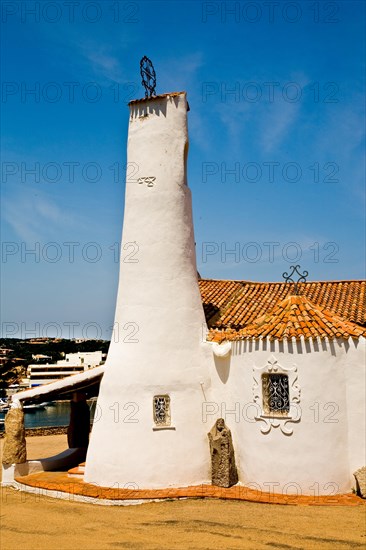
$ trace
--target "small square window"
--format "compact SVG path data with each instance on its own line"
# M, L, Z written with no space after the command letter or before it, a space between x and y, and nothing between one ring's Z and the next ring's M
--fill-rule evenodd
M155 425L159 427L162 426L170 426L171 422L170 405L170 397L167 395L155 395L153 402L153 413Z
M264 373L262 376L262 384L263 408L266 414L273 414L287 415L290 409L289 386L288 375L284 374L277 374Z

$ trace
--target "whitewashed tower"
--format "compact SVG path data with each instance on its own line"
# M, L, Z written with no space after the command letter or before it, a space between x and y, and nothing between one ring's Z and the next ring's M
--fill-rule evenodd
M119 283L114 331L98 399L97 418L92 431L86 463L84 480L104 486L123 486L131 482L142 488L178 487L208 481L210 474L210 461L207 437L207 424L202 423L202 406L208 386L209 345L204 342L205 319L198 287L190 191L187 185L186 167L188 148L187 113L189 109L185 91L131 101L128 137L128 162Z

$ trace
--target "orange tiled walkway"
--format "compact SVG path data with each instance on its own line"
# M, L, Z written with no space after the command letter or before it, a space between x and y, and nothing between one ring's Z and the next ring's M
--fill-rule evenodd
M180 488L154 489L106 488L84 482L81 478L70 478L66 472L42 472L16 478L19 483L41 490L49 490L99 499L122 500L163 499L184 498L210 498L233 499L260 503L306 505L349 505L353 506L366 504L366 502L355 495L351 494L328 496L307 496L285 495L266 493L241 486L236 486L229 488L222 488L209 485L190 486Z

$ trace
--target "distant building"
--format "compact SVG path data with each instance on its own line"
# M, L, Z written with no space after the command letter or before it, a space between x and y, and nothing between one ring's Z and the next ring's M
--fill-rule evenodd
M34 338L27 340L24 341L24 343L33 344L48 344L49 342L54 340L53 338L43 337L37 337L39 338Z
M13 349L5 348L0 348L0 356L6 356L10 353L14 351Z
M67 376L83 372L91 368L103 363L104 354L100 351L95 351L93 352L79 352L67 354L65 355L65 359L60 360L55 363L45 363L42 361L28 365L27 374L29 378L29 387L32 387L49 383ZM38 356L32 356L34 359Z
M32 354L32 359L38 362L41 361L47 361L48 359L52 359L52 356L50 356L42 354Z
M5 348L0 348L0 366L8 362L9 360L8 354L14 351L13 349Z

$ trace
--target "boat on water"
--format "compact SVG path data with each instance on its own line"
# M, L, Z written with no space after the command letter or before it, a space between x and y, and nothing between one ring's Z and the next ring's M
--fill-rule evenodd
M5 400L0 398L0 412L7 412L9 409L9 403Z
M44 410L48 404L44 403L39 403L41 404L27 404L23 405L23 410L25 413L30 412L35 412L38 410ZM0 406L0 411L1 413L5 413L9 411L9 405L5 405L1 407Z
M26 412L31 412L39 410L43 410L47 407L53 407L57 404L53 401L47 401L49 402L44 402L37 404L27 404L23 405L23 411ZM0 398L0 412L6 413L9 409L11 404L7 401Z
M38 410L43 410L46 408L47 404L45 401L44 403L36 404L27 404L23 405L23 410L25 413L28 412L35 412Z

